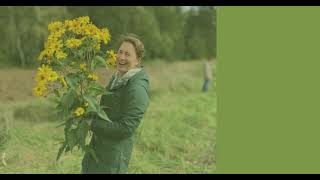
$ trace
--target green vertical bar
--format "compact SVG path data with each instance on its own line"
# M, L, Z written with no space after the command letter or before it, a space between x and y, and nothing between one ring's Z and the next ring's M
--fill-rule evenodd
M217 75L218 114L217 135L217 173L320 173L320 7L217 7L217 58L218 62Z

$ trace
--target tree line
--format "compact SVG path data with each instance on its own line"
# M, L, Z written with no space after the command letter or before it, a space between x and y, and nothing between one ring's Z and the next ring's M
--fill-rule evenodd
M201 59L216 56L216 15L215 8L207 6L193 7L169 6L158 7L146 6L87 6L17 6L2 6L0 9L0 21L1 27L0 31L2 38L0 42L0 65L7 65L23 67L33 67L38 63L36 60L43 47L48 34L47 27L50 22L59 20L72 19L81 16L89 16L94 24L101 28L106 26L109 30L112 37L108 48L115 48L118 39L121 34L129 33L133 33L139 36L144 43L146 49L145 60L162 59L167 61L197 59Z

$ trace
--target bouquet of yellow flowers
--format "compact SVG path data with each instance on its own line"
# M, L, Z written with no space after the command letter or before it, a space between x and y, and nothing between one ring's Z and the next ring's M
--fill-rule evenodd
M101 44L107 44L110 40L111 36L107 28L100 29L91 22L89 17L86 16L64 21L64 23L59 21L53 22L48 25L49 34L47 40L44 45L44 49L39 56L40 66L35 77L37 84L33 89L34 96L41 96L46 97L52 93L54 101L57 105L56 108L58 116L63 122L60 126L64 126L64 133L65 137L57 156L58 161L63 152L72 151L75 147L91 153L95 157L94 153L88 144L88 139L91 134L89 120L96 116L107 121L110 121L107 115L99 104L97 98L102 95L108 93L105 88L97 82L99 76L94 72L97 67L101 67L111 68L115 66L116 56L113 50L109 50L105 52L101 51Z

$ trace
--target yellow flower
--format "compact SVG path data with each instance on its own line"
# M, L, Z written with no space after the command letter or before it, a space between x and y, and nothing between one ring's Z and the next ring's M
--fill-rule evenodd
M63 87L66 87L64 88L68 87L66 82L64 76L61 75L59 78L60 82L62 83Z
M50 74L52 70L52 68L47 65L45 65L43 64L42 66L38 68L38 73L41 74Z
M45 84L46 84L47 81L56 81L58 78L59 77L57 73L54 71L47 65L42 65L42 66L38 68L38 71L36 75L35 79L38 83Z
M41 51L40 55L39 55L38 59L40 62L43 58L48 56L49 52L49 51L45 49L46 50Z
M84 16L77 18L78 22L82 24L83 25L85 25L89 23L90 22L90 18L87 16Z
M100 35L102 40L106 45L108 42L109 40L110 42L111 36L108 29L106 28L105 28L101 30Z
M82 29L81 25L79 21L73 21L72 28L71 26L71 31L72 31L77 34L82 34Z
M52 40L48 41L45 43L45 49L53 53L54 52L60 51L63 46L63 45L61 40L58 41Z
M52 69L47 65L42 65L40 68L39 66L35 79L37 82L40 82L44 84L49 80L50 75L52 71Z
M68 39L66 42L66 46L69 48L79 47L82 43L82 41L78 39L72 38L73 39Z
M46 94L46 90L48 89L44 86L45 85L39 84L37 87L33 88L33 95L36 96L42 96Z
M53 33L49 34L49 35L46 42L48 43L52 42L56 42L60 39L56 36L54 35L56 34Z
M39 83L45 84L48 80L49 78L49 74L47 73L38 73L35 78L35 80Z
M59 38L64 34L66 30L64 28L57 31L53 32L52 32L51 36L53 36L55 38Z
M38 60L41 61L44 57L46 55L46 51L44 50L42 51L41 52L39 56L38 55Z
M57 22L53 22L48 25L48 28L50 33L49 37L50 37L49 39L55 38L59 38L60 37L64 34L66 30L62 22L58 21Z
M50 64L52 57L52 56L54 52L54 51L55 50L46 48L42 51L41 52L38 58L39 61L43 60L45 58L47 59L49 64ZM49 44L44 45L46 46Z
M114 59L109 58L106 62L107 68L110 67L115 67L116 65L116 60Z
M71 31L74 25L72 24L74 24L74 20L65 20L64 25L64 26L66 29Z
M67 54L62 51L57 51L56 54L57 59L61 60L66 58L67 56Z
M55 21L57 22L53 22L48 25L48 29L50 32L54 32L59 31L62 27L63 29L63 23L59 21Z
M42 66L38 68L38 71L42 73L47 73L52 71L52 68L47 65L42 64Z
M114 51L115 50L109 50L108 49L107 54L110 59L114 59L115 60L116 59L116 55Z
M92 24L88 24L90 25L85 26L83 29L85 35L92 36L99 34L100 30L94 25Z
M108 57L106 62L107 68L110 67L114 67L116 64L116 55L114 51L112 50L108 50L107 53Z
M84 70L86 70L86 66L88 66L84 63L83 63L81 64L80 65L80 70L86 71Z
M52 71L49 75L48 80L51 81L56 81L59 77L59 75L54 71Z
M79 116L83 115L85 111L84 108L80 107L78 107L74 112L75 115L79 117Z
M75 19L73 20L65 20L64 25L65 28L69 31L71 31L77 34L80 34L81 30L81 22L80 24L79 20Z
M91 37L93 37L93 39L99 42L101 41L101 36L99 34L95 34Z
M99 43L97 44L96 44L94 48L97 50L100 50L100 46L101 48L100 43Z
M98 80L98 76L93 73L92 73L88 75L88 78L95 81Z

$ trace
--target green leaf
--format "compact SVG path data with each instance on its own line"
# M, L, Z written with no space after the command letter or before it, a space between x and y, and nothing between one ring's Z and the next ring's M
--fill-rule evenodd
M98 104L96 99L93 97L88 95L84 95L84 99L88 102L89 106L89 107L93 112L97 112L98 108Z
M51 96L49 100L54 103L57 104L58 107L60 104L61 98L56 96Z
M86 110L86 113L95 112L97 112L90 106L88 106Z
M64 121L65 120L66 120L68 115L68 111L66 110L61 110L57 112L57 118Z
M98 163L99 161L96 155L94 150L89 146L87 146L86 151L92 156L94 160Z
M66 122L64 130L65 139L67 140L68 132L69 132L72 125L72 121L70 120L66 121Z
M79 140L79 144L82 149L85 150L85 146L86 138L88 134L89 128L88 124L83 120L79 125L79 127L77 131L77 135Z
M85 58L84 57L84 51L85 50L81 49L77 51L77 56L81 59Z
M96 65L106 66L106 60L100 56L96 55L98 56L95 56L93 60L94 64L93 68L95 68Z
M77 87L77 85L79 81L79 77L75 74L69 74L65 76L65 81L66 79L67 84L71 89L75 90Z
M54 93L56 96L56 97L60 98L58 97L62 97L61 96L60 92L56 89L55 88Z
M107 109L111 107L107 106L101 105L100 107L103 109Z
M104 120L109 121L107 122L112 122L102 108L100 107L97 113L98 113L98 116Z
M114 94L114 93L107 90L103 91L105 92L101 92L102 95L109 95Z
M67 144L65 141L63 144L59 149L56 160L57 162L59 160L67 145Z
M68 146L66 146L65 151L66 154L68 152L71 151L70 147Z
M66 141L67 139L67 143L71 151L72 151L72 150L77 144L77 139L78 141L76 131L77 130L73 129L65 134L67 135Z
M62 110L61 99L59 103L57 103L56 107L55 107L57 111Z
M61 121L67 122L65 121L67 121L73 117L73 115L70 110L63 109L59 111L57 111L56 115L57 113L57 118Z
M112 92L108 92L104 87L97 83L92 83L89 88L88 91L89 93L95 96L100 95L107 95L111 93Z
M62 126L66 125L66 122L64 122L55 127L58 128Z
M94 97L87 95L85 95L84 98L89 104L89 106L87 110L87 112L97 112L98 116L104 120L109 121L107 122L111 122L111 121L108 117L107 115L102 108L98 105L97 101Z
M61 100L61 105L63 110L69 110L67 111L71 110L73 105L75 101L76 96L77 96L75 92L73 90L69 90L69 91L65 93Z
M74 123L73 122L70 128L70 132L72 130L74 130L78 129L78 125Z
M57 65L58 66L60 67L54 67L54 69L61 67L65 66L63 65L65 64L61 61L55 58L53 58L53 64Z
M98 61L92 60L91 65L91 70L94 70L96 68L97 62Z

